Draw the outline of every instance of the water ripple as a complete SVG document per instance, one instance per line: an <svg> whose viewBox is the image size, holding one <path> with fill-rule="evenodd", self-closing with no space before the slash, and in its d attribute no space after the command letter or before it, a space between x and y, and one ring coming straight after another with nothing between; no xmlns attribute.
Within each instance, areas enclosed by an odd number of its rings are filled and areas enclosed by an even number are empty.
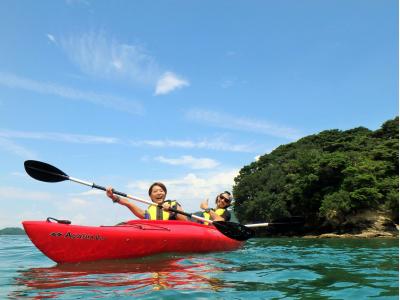
<svg viewBox="0 0 400 300"><path fill-rule="evenodd" d="M2 237L0 239L0 299L41 299L45 298L64 299L111 298L120 299L130 299L134 297L142 299L175 299L183 297L189 299L362 299L370 298L389 299L398 299L398 240L364 240L349 239L345 240L271 239L255 239L248 241L243 248L233 252L212 253L203 255L163 255L140 259L74 264L55 265L36 249L26 237Z"/></svg>

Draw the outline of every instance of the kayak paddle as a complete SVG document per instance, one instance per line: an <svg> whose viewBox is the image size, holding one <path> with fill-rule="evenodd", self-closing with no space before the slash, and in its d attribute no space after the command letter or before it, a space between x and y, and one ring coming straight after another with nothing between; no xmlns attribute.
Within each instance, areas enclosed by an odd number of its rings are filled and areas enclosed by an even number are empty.
<svg viewBox="0 0 400 300"><path fill-rule="evenodd" d="M106 188L97 184L85 181L69 176L65 173L52 165L43 162L32 160L28 160L24 162L24 166L27 173L33 178L40 181L53 183L68 180L94 188L106 191ZM169 211L184 215L204 222L212 223L215 227L218 230L227 237L240 241L244 241L252 237L254 237L255 233L252 229L238 223L223 221L216 221L208 220L204 218L178 210L169 207ZM145 200L114 190L113 191L114 194L153 206L158 206L158 204Z"/></svg>
<svg viewBox="0 0 400 300"><path fill-rule="evenodd" d="M265 223L247 224L244 226L252 228L255 227L266 227L276 225L292 225L303 226L305 222L305 221L304 217L298 216L294 216L292 217L288 217L272 221L272 222Z"/></svg>

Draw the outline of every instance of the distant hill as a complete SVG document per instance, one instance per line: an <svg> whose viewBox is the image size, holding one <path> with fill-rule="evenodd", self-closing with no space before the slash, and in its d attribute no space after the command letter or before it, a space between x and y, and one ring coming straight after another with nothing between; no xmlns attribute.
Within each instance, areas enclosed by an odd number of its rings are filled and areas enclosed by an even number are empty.
<svg viewBox="0 0 400 300"><path fill-rule="evenodd" d="M20 228L16 227L8 227L10 228L5 228L0 230L0 235L24 235L26 234L24 230Z"/></svg>

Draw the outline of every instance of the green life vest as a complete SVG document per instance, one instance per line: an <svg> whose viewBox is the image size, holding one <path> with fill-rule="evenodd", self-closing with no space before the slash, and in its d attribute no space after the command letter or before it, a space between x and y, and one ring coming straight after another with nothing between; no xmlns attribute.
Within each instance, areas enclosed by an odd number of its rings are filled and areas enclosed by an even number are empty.
<svg viewBox="0 0 400 300"><path fill-rule="evenodd" d="M146 211L145 214L145 219L154 220L175 220L176 218L175 213L172 213L168 211L165 211L162 207L153 205L150 205ZM178 204L176 201L169 200L167 200L162 203L169 203L171 208L177 209L176 208Z"/></svg>

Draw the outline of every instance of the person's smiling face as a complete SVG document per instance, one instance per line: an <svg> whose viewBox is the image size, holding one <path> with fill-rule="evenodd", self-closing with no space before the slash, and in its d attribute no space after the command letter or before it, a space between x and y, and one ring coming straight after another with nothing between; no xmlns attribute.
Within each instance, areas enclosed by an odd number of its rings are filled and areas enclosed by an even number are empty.
<svg viewBox="0 0 400 300"><path fill-rule="evenodd" d="M218 196L217 206L220 208L225 208L230 205L231 201L230 195L226 193L223 193Z"/></svg>
<svg viewBox="0 0 400 300"><path fill-rule="evenodd" d="M166 194L163 189L159 186L158 185L154 185L152 188L150 195L151 200L156 203L158 204L162 204L165 199L166 195Z"/></svg>

